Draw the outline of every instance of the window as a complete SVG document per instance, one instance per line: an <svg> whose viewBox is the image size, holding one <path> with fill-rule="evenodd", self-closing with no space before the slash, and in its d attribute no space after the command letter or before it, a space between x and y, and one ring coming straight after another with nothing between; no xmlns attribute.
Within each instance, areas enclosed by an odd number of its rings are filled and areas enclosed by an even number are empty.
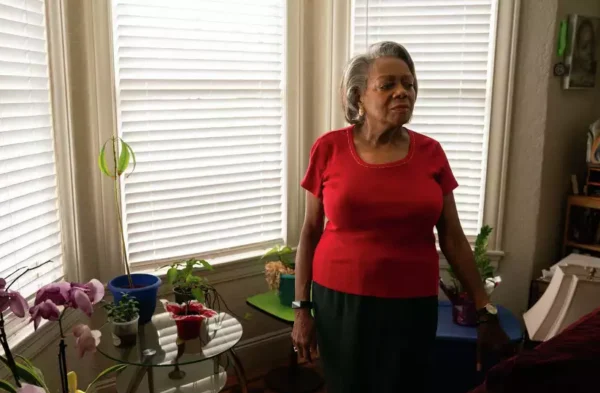
<svg viewBox="0 0 600 393"><path fill-rule="evenodd" d="M113 33L118 125L119 133L135 150L137 161L136 171L125 180L123 205L130 261L133 265L190 256L210 255L280 242L284 237L284 153L285 149L284 110L285 0L265 0L248 2L240 0L195 1L191 0L113 0Z"/></svg>
<svg viewBox="0 0 600 393"><path fill-rule="evenodd" d="M491 88L495 34L496 0L355 0L353 5L352 42L352 54L363 53L369 45L381 41L395 41L405 46L413 58L419 83L419 92L413 118L409 128L432 137L442 144L460 186L455 192L457 206L463 227L467 236L475 236L482 224L484 201L491 99Z"/></svg>
<svg viewBox="0 0 600 393"><path fill-rule="evenodd" d="M11 289L19 289L24 296L32 296L39 287L59 279L63 276L60 221L58 211L57 188L49 80L49 71L44 2L40 0L0 0L0 277L6 277L19 269L51 260L51 262L30 273L13 285ZM10 335L16 333L20 326L27 323L27 319L16 320L9 317L6 325Z"/></svg>

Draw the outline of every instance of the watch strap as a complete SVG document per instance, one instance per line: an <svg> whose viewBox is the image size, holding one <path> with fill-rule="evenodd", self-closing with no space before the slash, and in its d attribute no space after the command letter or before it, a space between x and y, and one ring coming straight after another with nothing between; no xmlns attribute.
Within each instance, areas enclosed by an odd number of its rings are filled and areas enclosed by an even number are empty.
<svg viewBox="0 0 600 393"><path fill-rule="evenodd" d="M477 324L487 323L488 322L497 320L497 314L493 314L488 311L487 306L480 309L476 310L477 320Z"/></svg>
<svg viewBox="0 0 600 393"><path fill-rule="evenodd" d="M310 301L293 301L292 304L292 309L312 309L313 307L313 303Z"/></svg>

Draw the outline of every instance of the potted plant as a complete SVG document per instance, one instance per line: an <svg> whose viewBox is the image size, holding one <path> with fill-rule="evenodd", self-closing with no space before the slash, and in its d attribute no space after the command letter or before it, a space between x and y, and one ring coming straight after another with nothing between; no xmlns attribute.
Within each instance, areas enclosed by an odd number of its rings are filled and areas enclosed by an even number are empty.
<svg viewBox="0 0 600 393"><path fill-rule="evenodd" d="M295 263L292 249L288 246L282 246L278 245L269 250L260 259L275 258L277 259L274 261L267 262L265 266L265 277L270 289L278 292L281 304L290 308L295 296Z"/></svg>
<svg viewBox="0 0 600 393"><path fill-rule="evenodd" d="M135 154L132 148L119 137L112 137L103 144L98 159L98 164L101 172L112 179L113 185L116 209L116 216L118 224L124 265L126 274L118 276L109 281L107 286L113 296L115 304L119 302L123 293L137 299L139 303L139 323L143 324L149 322L155 310L158 290L161 282L159 277L149 274L132 274L130 270L124 234L120 193L120 177L125 174L130 164L132 164L132 169L128 176L134 171L136 163ZM112 158L113 170L109 169L106 157L106 148L109 142L112 148Z"/></svg>
<svg viewBox="0 0 600 393"><path fill-rule="evenodd" d="M454 271L449 267L448 271L451 277L452 285L446 286L441 279L440 284L443 291L447 296L452 304L452 314L454 323L465 326L475 326L477 323L477 316L475 303L469 296L458 280ZM492 232L492 228L486 225L482 227L476 238L474 252L475 263L480 275L487 293L491 295L496 286L500 283L500 277L494 277L495 271L487 254L488 240Z"/></svg>
<svg viewBox="0 0 600 393"><path fill-rule="evenodd" d="M192 258L187 260L173 263L169 268L166 275L168 283L172 285L175 296L175 302L181 304L192 300L196 300L201 303L205 303L206 293L209 289L206 278L194 274L194 267L203 267L207 270L213 270L212 266L209 262Z"/></svg>
<svg viewBox="0 0 600 393"><path fill-rule="evenodd" d="M201 303L195 300L191 300L183 303L184 304L171 303L165 300L162 300L164 307L176 324L178 337L182 340L192 340L200 337L202 342L208 342L208 335L205 320L217 316L216 312L206 307Z"/></svg>
<svg viewBox="0 0 600 393"><path fill-rule="evenodd" d="M112 325L112 335L114 345L120 347L130 346L135 344L138 331L139 310L138 307L139 303L136 299L131 297L126 293L124 293L118 303L112 303L104 302L103 306Z"/></svg>

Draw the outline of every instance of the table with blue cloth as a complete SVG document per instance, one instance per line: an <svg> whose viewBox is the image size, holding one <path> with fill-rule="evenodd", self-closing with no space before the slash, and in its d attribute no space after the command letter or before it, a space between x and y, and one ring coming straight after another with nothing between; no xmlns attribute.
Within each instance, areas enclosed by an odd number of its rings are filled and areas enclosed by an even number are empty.
<svg viewBox="0 0 600 393"><path fill-rule="evenodd" d="M486 356L483 360L483 370L477 373L476 365L477 329L473 327L466 327L455 324L452 319L452 305L446 301L440 301L438 308L438 324L435 351L436 392L453 393L465 393L481 384L487 371L501 359L493 356ZM517 343L522 340L523 334L520 322L510 311L499 305L498 312L500 323L512 342Z"/></svg>

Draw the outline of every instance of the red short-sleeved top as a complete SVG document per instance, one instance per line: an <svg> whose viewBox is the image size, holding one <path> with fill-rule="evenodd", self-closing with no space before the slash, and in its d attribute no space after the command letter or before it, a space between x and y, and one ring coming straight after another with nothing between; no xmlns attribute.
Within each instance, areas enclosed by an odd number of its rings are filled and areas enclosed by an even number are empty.
<svg viewBox="0 0 600 393"><path fill-rule="evenodd" d="M385 164L369 164L363 161L356 152L352 126L340 130L332 131L320 137L312 147L308 169L301 183L302 187L322 199L327 222L324 232L317 246L313 261L313 280L324 287L350 294L391 298L434 296L438 294L439 259L433 230L442 212L443 197L458 187L443 149L438 142L424 135L408 130L410 144L407 156L402 160Z"/></svg>

